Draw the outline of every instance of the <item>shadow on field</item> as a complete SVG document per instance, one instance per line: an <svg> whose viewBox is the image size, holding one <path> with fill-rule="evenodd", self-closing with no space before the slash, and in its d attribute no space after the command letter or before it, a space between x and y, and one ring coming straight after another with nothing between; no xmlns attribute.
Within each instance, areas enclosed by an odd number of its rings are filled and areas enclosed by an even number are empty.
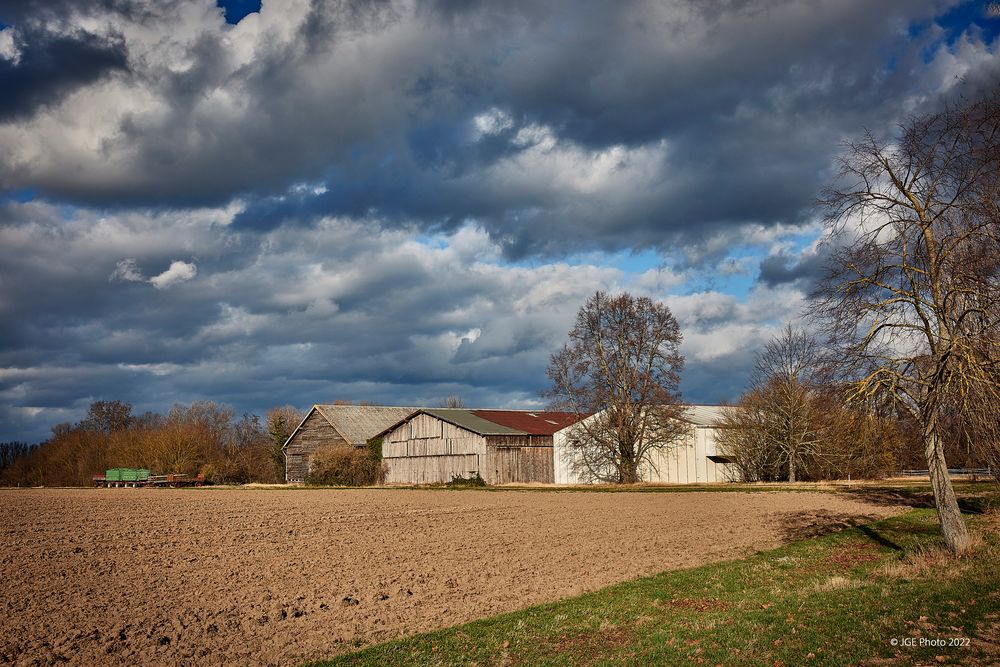
<svg viewBox="0 0 1000 667"><path fill-rule="evenodd" d="M934 499L932 492L925 490L894 488L860 488L843 490L842 494L873 504L885 506L892 505L902 505L917 508L935 508ZM982 514L990 508L997 505L997 499L989 495L985 496L959 495L958 503L962 512L966 514Z"/></svg>
<svg viewBox="0 0 1000 667"><path fill-rule="evenodd" d="M790 541L796 541L821 536L870 523L879 520L879 515L861 515L838 513L825 510L816 510L787 513L782 515L783 523L780 529L785 540Z"/></svg>
<svg viewBox="0 0 1000 667"><path fill-rule="evenodd" d="M867 503L883 506L897 506L901 505L916 508L934 508L933 494L929 491L897 488L858 488L842 490L842 494Z"/></svg>
<svg viewBox="0 0 1000 667"><path fill-rule="evenodd" d="M859 531L873 541L886 548L896 551L903 551L903 547L895 542L889 539L871 526L869 525L863 525L858 527Z"/></svg>

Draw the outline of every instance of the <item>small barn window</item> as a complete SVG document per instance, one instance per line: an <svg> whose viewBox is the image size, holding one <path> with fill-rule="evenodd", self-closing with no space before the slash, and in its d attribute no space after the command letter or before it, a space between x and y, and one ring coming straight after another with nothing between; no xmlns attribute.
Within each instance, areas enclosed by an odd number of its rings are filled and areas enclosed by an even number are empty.
<svg viewBox="0 0 1000 667"><path fill-rule="evenodd" d="M706 458L716 463L732 463L733 461L732 459L726 456L715 455L711 455Z"/></svg>

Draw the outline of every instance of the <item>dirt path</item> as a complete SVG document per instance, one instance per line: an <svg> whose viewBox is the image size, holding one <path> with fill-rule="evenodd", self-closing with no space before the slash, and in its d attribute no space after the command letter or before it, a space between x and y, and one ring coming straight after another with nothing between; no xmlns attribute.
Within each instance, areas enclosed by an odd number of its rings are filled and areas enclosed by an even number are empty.
<svg viewBox="0 0 1000 667"><path fill-rule="evenodd" d="M322 658L363 645L574 595L641 575L735 557L778 545L793 527L860 516L879 519L904 509L872 506L826 493L631 493L368 490L358 491L286 490L0 490L0 663L47 664L68 660L71 664L294 664L306 658Z"/></svg>

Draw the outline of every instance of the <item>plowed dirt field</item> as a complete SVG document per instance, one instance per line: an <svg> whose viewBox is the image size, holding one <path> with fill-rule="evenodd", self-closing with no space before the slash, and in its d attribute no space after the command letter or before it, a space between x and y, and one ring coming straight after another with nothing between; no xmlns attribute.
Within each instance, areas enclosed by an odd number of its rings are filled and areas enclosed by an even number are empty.
<svg viewBox="0 0 1000 667"><path fill-rule="evenodd" d="M31 664L295 664L303 660L327 657L360 646L577 594L637 576L736 557L780 544L794 530L892 515L904 508L873 506L837 495L812 493L630 493L409 490L167 490L155 489L47 490L0 490L0 663Z"/></svg>

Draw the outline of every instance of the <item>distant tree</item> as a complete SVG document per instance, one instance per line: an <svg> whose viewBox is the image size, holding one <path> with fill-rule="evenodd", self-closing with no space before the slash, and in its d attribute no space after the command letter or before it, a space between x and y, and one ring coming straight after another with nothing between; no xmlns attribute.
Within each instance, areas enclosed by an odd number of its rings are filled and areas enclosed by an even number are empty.
<svg viewBox="0 0 1000 667"><path fill-rule="evenodd" d="M817 416L821 422L819 429L823 435L819 456L808 462L807 471L812 478L831 479L878 479L901 469L901 463L912 455L914 441L909 435L906 428L883 401L854 401L845 403L843 389L836 386L823 386L819 391Z"/></svg>
<svg viewBox="0 0 1000 667"><path fill-rule="evenodd" d="M450 395L439 401L439 407L446 408L465 408L466 405L463 399L457 395Z"/></svg>
<svg viewBox="0 0 1000 667"><path fill-rule="evenodd" d="M177 404L173 406L160 427L152 430L146 443L145 459L154 470L166 473L224 472L227 468L227 446L231 439L234 412L230 407L209 401L199 401L187 406Z"/></svg>
<svg viewBox="0 0 1000 667"><path fill-rule="evenodd" d="M0 442L0 472L12 466L17 460L27 456L35 449L36 445L29 445L28 443L17 441L12 441L8 442Z"/></svg>
<svg viewBox="0 0 1000 667"><path fill-rule="evenodd" d="M848 145L841 162L840 180L824 196L829 234L835 245L828 274L814 296L813 313L826 328L829 343L852 400L866 400L874 396L888 397L919 425L943 536L948 547L956 554L967 549L969 538L947 470L943 421L949 410L963 411L971 420L985 421L1000 402L997 368L999 357L995 332L1000 324L1000 151L1000 96L995 92L982 100L907 121L898 137L886 142L871 135Z"/></svg>
<svg viewBox="0 0 1000 667"><path fill-rule="evenodd" d="M677 322L668 307L647 297L635 297L626 293L614 296L599 291L581 307L567 344L551 357L547 372L553 386L542 394L549 398L553 408L572 411L580 418L570 444L581 473L595 480L631 484L639 480L640 465L655 465L653 454L673 446L689 427L679 419L684 409L680 398L679 383L684 361L679 349L682 336Z"/></svg>
<svg viewBox="0 0 1000 667"><path fill-rule="evenodd" d="M133 418L126 404L96 404L85 419L75 425L65 423L54 426L49 440L24 454L21 444L0 445L0 464L11 454L15 455L13 464L0 468L0 483L42 485L90 485L92 476L110 467L144 467L159 473L204 473L209 479L234 483L255 482L275 482L282 479L283 467L275 460L276 440L283 442L282 434L299 423L300 415L292 408L279 408L273 411L266 426L258 416L247 414L235 420L232 408L212 402L197 402L190 405L175 405L165 417L151 412Z"/></svg>
<svg viewBox="0 0 1000 667"><path fill-rule="evenodd" d="M819 349L815 340L803 331L794 329L789 323L780 334L768 341L756 360L750 388L741 398L736 408L727 412L719 432L719 446L732 458L741 476L747 481L800 480L808 464L823 454L824 434L823 406L817 390L819 386L816 376L820 363Z"/></svg>
<svg viewBox="0 0 1000 667"><path fill-rule="evenodd" d="M293 406L286 406L269 409L266 419L267 434L270 441L269 455L280 479L283 477L284 467L284 455L283 446L305 416Z"/></svg>
<svg viewBox="0 0 1000 667"><path fill-rule="evenodd" d="M223 446L223 465L218 471L223 481L234 483L245 483L254 481L269 482L275 481L275 473L269 453L271 442L258 415L244 413L233 425L229 436Z"/></svg>
<svg viewBox="0 0 1000 667"><path fill-rule="evenodd" d="M87 415L80 425L81 427L96 430L106 435L128 428L133 421L132 404L118 400L110 401L101 400L93 402L89 407Z"/></svg>
<svg viewBox="0 0 1000 667"><path fill-rule="evenodd" d="M269 409L266 418L266 424L268 435L274 445L280 449L295 430L304 417L303 412L289 405Z"/></svg>

